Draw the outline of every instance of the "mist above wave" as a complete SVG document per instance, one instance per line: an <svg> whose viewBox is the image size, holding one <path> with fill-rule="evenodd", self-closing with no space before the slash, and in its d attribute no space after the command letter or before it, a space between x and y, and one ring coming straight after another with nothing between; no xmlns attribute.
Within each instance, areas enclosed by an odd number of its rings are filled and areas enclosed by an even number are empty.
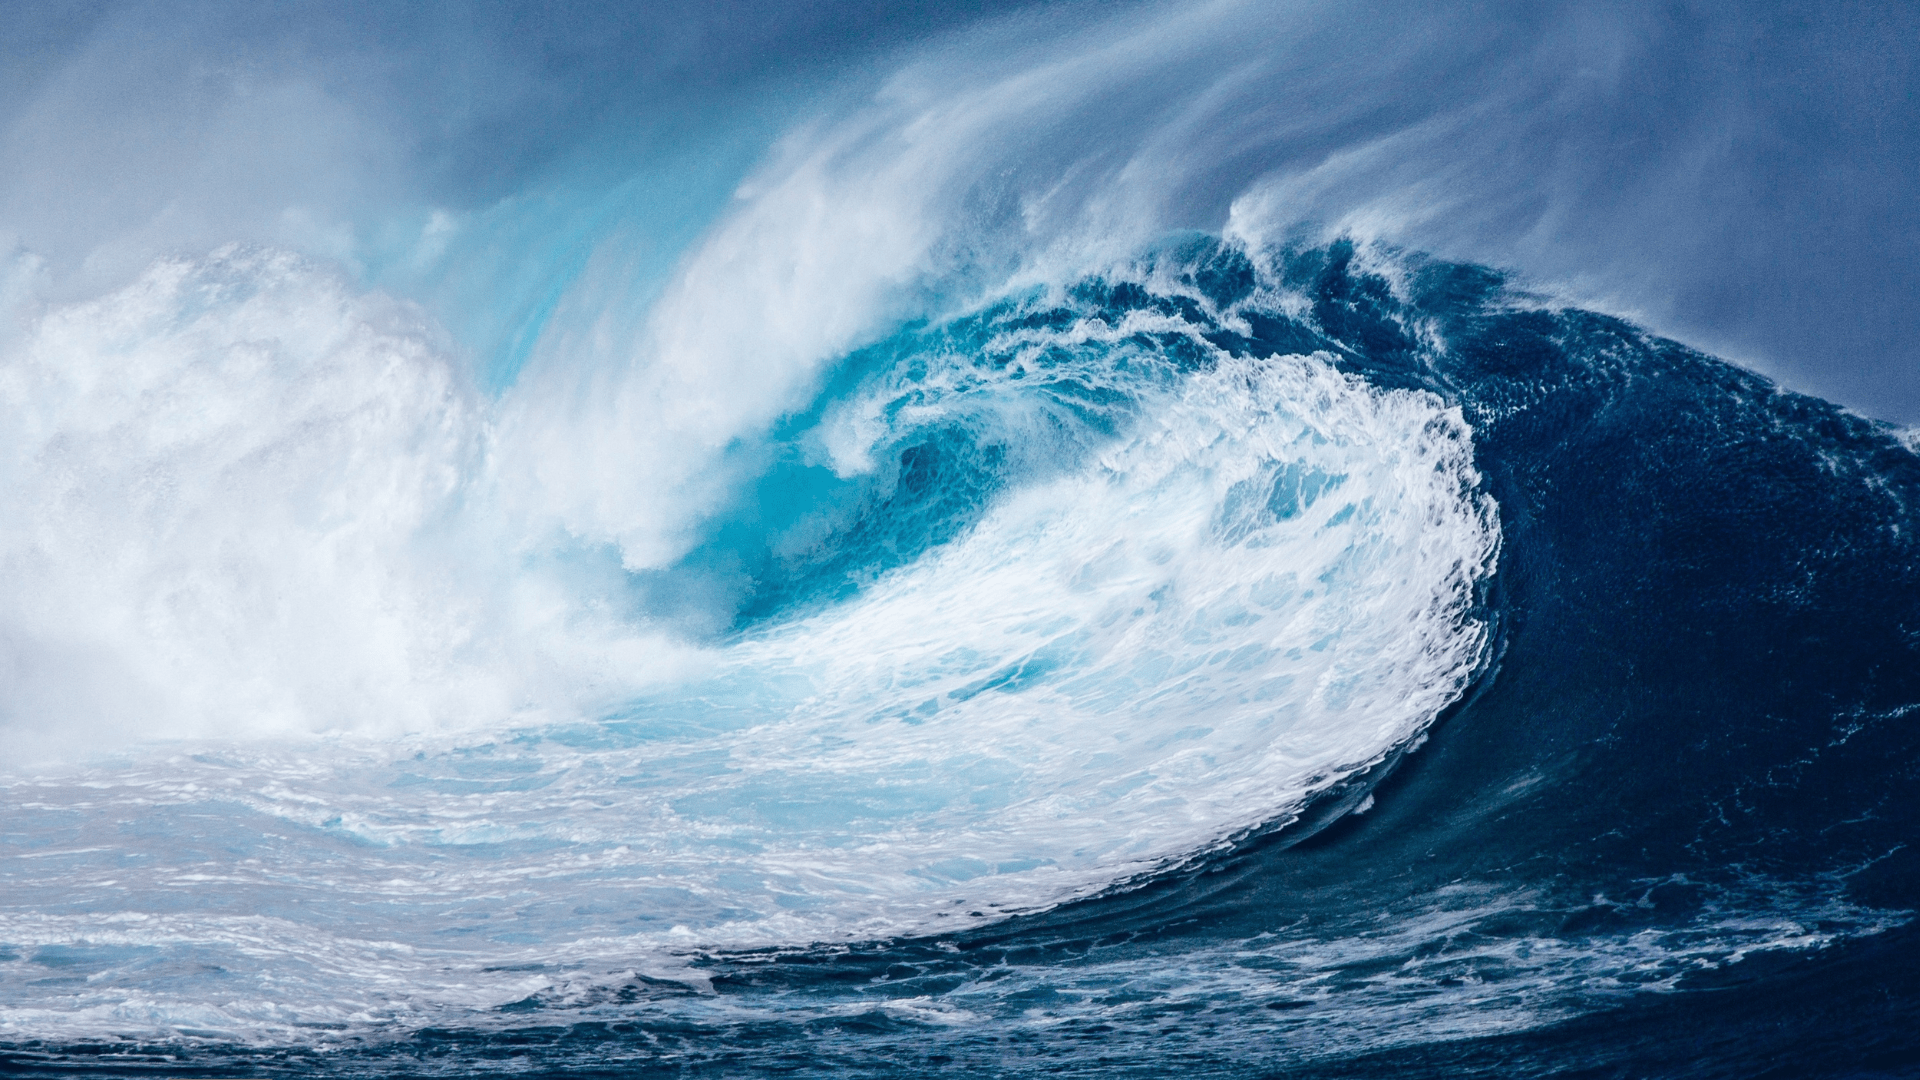
<svg viewBox="0 0 1920 1080"><path fill-rule="evenodd" d="M890 249L930 234L1012 221L1049 241L1083 217L1129 241L1181 226L1219 231L1235 202L1460 259L1516 267L1579 298L1891 420L1910 416L1910 285L1899 238L1912 232L1911 159L1912 13L1901 5L1497 4L1442 14L1414 5L1360 11L1334 4L890 5L883 20L856 0L800 7L744 1L697 10L597 3L532 17L516 3L466 13L347 4L288 18L239 8L128 0L20 13L0 84L0 133L11 168L0 182L0 234L49 260L55 293L68 300L129 279L157 255L259 241L334 259L424 301L486 365L515 366L569 281L594 257L631 266L634 245L655 284L751 173L753 191L773 191L764 153L787 132L816 177L839 178L866 201L786 204ZM899 210L932 207L945 226Z"/></svg>

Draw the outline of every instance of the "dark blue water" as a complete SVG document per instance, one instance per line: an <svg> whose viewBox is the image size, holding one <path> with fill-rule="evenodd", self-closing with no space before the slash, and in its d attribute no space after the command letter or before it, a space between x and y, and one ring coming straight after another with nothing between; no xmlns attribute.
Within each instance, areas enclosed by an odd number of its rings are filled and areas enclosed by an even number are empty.
<svg viewBox="0 0 1920 1080"><path fill-rule="evenodd" d="M0 1067L7 1075L302 1076L1146 1075L1352 1077L1920 1076L1920 801L1920 460L1898 432L1612 318L1527 296L1492 269L1334 244L1251 253L1196 235L1164 246L1132 280L1093 280L935 325L918 324L840 366L849 380L923 349L986 349L996 325L1151 311L1187 323L1226 354L1258 358L1319 351L1375 386L1429 390L1463 411L1504 538L1498 568L1479 600L1496 636L1488 665L1421 741L1229 845L1083 900L946 935L698 956L709 985L646 977L568 997L534 994L478 1023L265 1048L200 1038L5 1043ZM751 523L715 518L703 547L647 587L667 589L723 564L754 582L732 598L733 630L843 601L878 575L966 534L1000 487L1049 470L952 418L940 431L906 431L887 450L892 470L864 487L776 461L764 466ZM781 493L842 507L831 539L792 557L764 539L794 518ZM1138 344L1180 368L1215 362L1171 333ZM1292 312L1250 300L1266 273L1310 301ZM1103 403L1064 383L1045 396L1080 417Z"/></svg>

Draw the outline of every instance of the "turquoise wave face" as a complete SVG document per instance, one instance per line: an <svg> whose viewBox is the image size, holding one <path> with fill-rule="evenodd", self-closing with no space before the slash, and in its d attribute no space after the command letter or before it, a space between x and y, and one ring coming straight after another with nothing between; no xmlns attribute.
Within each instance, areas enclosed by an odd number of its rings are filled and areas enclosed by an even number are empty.
<svg viewBox="0 0 1920 1080"><path fill-rule="evenodd" d="M704 523L696 547L670 568L635 575L647 609L661 614L687 598L732 605L719 622L736 633L856 595L861 587L970 531L1005 494L1080 472L1136 428L1192 375L1213 369L1221 358L1323 350L1329 344L1281 312L1286 287L1238 247L1203 237L1180 242L1120 273L1027 292L962 316L908 327L831 365L817 398L750 444L732 447L739 471L758 470L738 489L732 506ZM1236 539L1245 540L1264 523L1296 517L1347 479L1302 462L1290 462L1234 486L1222 510Z"/></svg>

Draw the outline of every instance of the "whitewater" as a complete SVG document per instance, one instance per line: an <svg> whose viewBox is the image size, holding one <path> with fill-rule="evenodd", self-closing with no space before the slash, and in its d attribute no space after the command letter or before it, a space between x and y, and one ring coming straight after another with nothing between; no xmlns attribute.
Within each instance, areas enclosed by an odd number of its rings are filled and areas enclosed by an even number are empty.
<svg viewBox="0 0 1920 1080"><path fill-rule="evenodd" d="M81 939L218 968L242 1019L329 1023L506 1003L529 992L516 964L576 959L661 970L689 951L897 936L1050 905L1180 862L1296 810L1311 796L1415 739L1484 664L1488 633L1476 606L1499 541L1458 411L1414 391L1377 391L1310 354L1253 364L1222 351L1180 317L1028 296L918 331L849 359L823 397L742 458L759 461L749 500L664 556L539 548L551 518L502 539L496 507L534 500L502 489L517 448L457 382L420 321L287 256L231 251L200 264L168 263L115 296L44 317L9 366L9 401L35 421L15 424L9 473L35 528L8 538L9 634L65 654L21 666L16 714L47 709L86 662L95 754L118 720L161 747L117 749L117 768L14 781L12 805L95 822L10 877L7 939L31 947ZM112 872L80 880L74 863L105 868L95 830L129 816L174 822ZM223 910L146 912L151 897L216 882ZM1207 317L1228 326L1291 300L1271 281ZM119 987L72 1000L75 1022L127 1021ZM220 1029L192 986L182 1006L198 1028ZM1163 294L1209 309L1212 299L1169 280ZM143 987L139 1008L168 1023L168 1005ZM210 862L205 819L230 837ZM22 991L20 1025L49 1022ZM1248 274L1246 255L1227 248L1214 258ZM286 963L311 971L295 998ZM508 558L461 565L475 549Z"/></svg>
<svg viewBox="0 0 1920 1080"><path fill-rule="evenodd" d="M390 1075L804 1072L1301 1075L1745 1075L1774 1060L1811 1075L1909 1075L1917 882L1910 786L1920 754L1920 464L1911 434L1699 351L1721 346L1805 390L1865 385L1764 350L1799 338L1759 315L1715 319L1698 265L1604 235L1630 215L1581 162L1619 101L1644 110L1666 53L1634 36L1667 16L1626 7L1610 29L1564 11L1359 22L1336 6L1217 3L902 14L898 38L858 44L859 11L776 11L743 38L640 9L463 29L400 14L419 60L346 15L169 32L166 4L115 8L8 118L7 147L33 148L0 189L0 790L0 1064L17 1073ZM1646 220L1679 221L1701 151L1659 146L1640 162ZM125 184L82 166L96 137L145 162ZM144 112L115 102L148 79L163 138L126 142Z"/></svg>

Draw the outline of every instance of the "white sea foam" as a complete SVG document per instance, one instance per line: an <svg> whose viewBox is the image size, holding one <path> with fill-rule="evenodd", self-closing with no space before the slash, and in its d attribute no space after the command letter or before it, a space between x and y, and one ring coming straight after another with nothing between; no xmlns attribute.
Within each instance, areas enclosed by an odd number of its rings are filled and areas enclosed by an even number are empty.
<svg viewBox="0 0 1920 1080"><path fill-rule="evenodd" d="M0 702L0 733L11 765L149 738L355 730L386 733L500 720L516 709L551 702L556 678L603 683L608 668L633 670L642 634L600 635L535 572L505 580L474 479L484 458L484 418L452 365L446 340L414 307L350 288L339 276L285 253L229 249L202 260L163 260L129 287L93 301L32 312L0 356L0 477L11 503L0 529L0 658L8 690Z"/></svg>
<svg viewBox="0 0 1920 1080"><path fill-rule="evenodd" d="M15 1031L207 1029L263 1037L305 1023L412 1024L513 1000L560 978L638 970L688 979L674 958L688 951L923 932L1049 905L1205 850L1414 737L1460 690L1483 654L1486 630L1471 608L1499 540L1460 415L1425 393L1377 390L1313 357L1233 360L1186 372L1145 361L1080 373L1131 395L1126 418L1075 465L1006 491L967 534L876 579L856 597L730 643L676 644L640 621L597 614L610 579L563 570L494 521L483 406L463 392L418 316L282 256L233 252L205 263L165 263L127 293L43 318L6 368L15 435L7 466L40 511L8 535L9 571L27 584L7 610L9 639L48 650L41 701L15 698L16 746L63 726L99 747L116 728L176 738L247 734L15 778L6 795L32 840L6 863L0 938L20 964L86 971L84 986L5 1003ZM883 376L827 411L819 437L845 473L861 472L897 425L997 416L1006 440L1044 434L1020 406L1021 365L975 372L964 355L907 380ZM1144 316L1114 327L1091 321L1029 344L1124 349ZM316 729L407 738L280 738ZM212 1007L201 971L216 968L225 1005ZM73 685L113 688L118 696L58 697ZM118 832L129 817L149 823L138 840Z"/></svg>

